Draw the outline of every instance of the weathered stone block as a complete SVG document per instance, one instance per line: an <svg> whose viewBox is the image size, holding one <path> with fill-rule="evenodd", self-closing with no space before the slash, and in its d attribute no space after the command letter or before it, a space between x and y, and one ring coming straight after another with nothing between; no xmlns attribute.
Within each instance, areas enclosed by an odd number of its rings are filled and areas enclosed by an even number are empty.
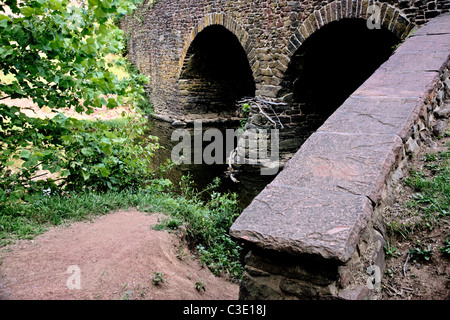
<svg viewBox="0 0 450 320"><path fill-rule="evenodd" d="M448 35L450 32L450 24L443 22L439 21L439 23L434 23L434 21L429 21L431 22L427 24L414 33L414 36L433 35Z"/></svg>
<svg viewBox="0 0 450 320"><path fill-rule="evenodd" d="M321 11L316 10L314 13L314 15L318 29L320 29L324 24L321 14Z"/></svg>
<svg viewBox="0 0 450 320"><path fill-rule="evenodd" d="M410 38L397 49L395 53L419 52L424 51L431 52L430 48L434 49L431 51L443 51L450 52L450 45L448 41L449 38L448 35L442 34L424 37L415 35Z"/></svg>
<svg viewBox="0 0 450 320"><path fill-rule="evenodd" d="M419 113L424 103L419 99L381 97L373 96L365 97L351 96L335 113L330 116L318 130L324 132L331 132L365 134L392 134L397 135L402 139L407 138L410 129L419 116Z"/></svg>
<svg viewBox="0 0 450 320"><path fill-rule="evenodd" d="M278 92L281 88L280 86L272 85L257 85L257 95L259 95L267 97L276 97Z"/></svg>
<svg viewBox="0 0 450 320"><path fill-rule="evenodd" d="M398 98L418 98L424 100L431 92L439 80L439 72L416 72L413 78L410 73L404 73L386 72L382 69L378 69L352 96L374 96Z"/></svg>
<svg viewBox="0 0 450 320"><path fill-rule="evenodd" d="M396 13L395 9L394 8L389 6L390 7L387 7L384 17L381 22L382 25L386 28L390 30L389 28L390 28L391 23L393 20Z"/></svg>
<svg viewBox="0 0 450 320"><path fill-rule="evenodd" d="M342 17L347 17L348 15L348 0L342 0L341 3L341 13Z"/></svg>
<svg viewBox="0 0 450 320"><path fill-rule="evenodd" d="M285 293L295 296L300 299L317 299L329 296L332 296L337 292L333 286L322 286L314 285L310 283L299 280L288 278L283 278L280 283L280 289Z"/></svg>
<svg viewBox="0 0 450 320"><path fill-rule="evenodd" d="M370 298L370 294L369 290L367 286L362 285L355 288L340 291L338 295L340 299L349 300L366 300Z"/></svg>
<svg viewBox="0 0 450 320"><path fill-rule="evenodd" d="M381 198L385 180L400 155L403 142L397 135L382 134L378 135L366 134L345 134L318 132L310 136L300 149L286 165L284 169L275 179L271 185L287 186L316 189L325 192L342 192L355 195L361 195L370 198L374 203L378 203Z"/></svg>
<svg viewBox="0 0 450 320"><path fill-rule="evenodd" d="M414 72L442 72L447 65L446 61L450 58L450 51L441 50L439 51L429 51L431 50L415 52L405 52L402 50L395 53L393 57L381 66L379 70L389 70L389 73L397 72L401 72L405 73Z"/></svg>
<svg viewBox="0 0 450 320"><path fill-rule="evenodd" d="M323 285L329 285L335 282L337 278L337 264L330 261L325 262L321 259L314 258L307 256L291 256L273 252L259 251L252 249L247 255L245 259L246 268L250 267L249 273L260 276L265 276L269 274L273 274L308 282L312 284Z"/></svg>
<svg viewBox="0 0 450 320"><path fill-rule="evenodd" d="M247 207L231 228L230 233L233 237L248 241L262 248L287 253L294 255L307 254L317 255L326 259L333 259L343 262L347 261L352 255L361 231L365 226L372 213L372 207L370 201L365 197L342 193L338 193L321 190L297 188L286 186L268 185L254 200L251 205Z"/></svg>
<svg viewBox="0 0 450 320"><path fill-rule="evenodd" d="M242 300L284 300L287 298L283 294L279 288L279 284L282 278L281 276L259 277L255 277L251 276L248 272L245 272L242 279L240 284L239 299Z"/></svg>
<svg viewBox="0 0 450 320"><path fill-rule="evenodd" d="M397 20L399 16L399 11L395 11L395 14L394 12L393 17L389 25L388 30L393 31L396 25Z"/></svg>
<svg viewBox="0 0 450 320"><path fill-rule="evenodd" d="M343 19L344 17L342 13L341 3L337 1L335 2L336 4L336 21L339 20Z"/></svg>
<svg viewBox="0 0 450 320"><path fill-rule="evenodd" d="M405 33L406 29L407 30L410 23L407 18L401 15L399 15L396 22L394 27L392 30L397 37L402 38Z"/></svg>

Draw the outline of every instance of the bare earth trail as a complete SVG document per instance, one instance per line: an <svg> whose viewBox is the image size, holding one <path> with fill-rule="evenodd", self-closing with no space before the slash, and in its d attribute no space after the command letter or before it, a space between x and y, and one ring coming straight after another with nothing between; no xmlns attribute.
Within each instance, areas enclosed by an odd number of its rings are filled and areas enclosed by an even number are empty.
<svg viewBox="0 0 450 320"><path fill-rule="evenodd" d="M223 277L217 277L193 258L186 244L179 234L155 230L150 227L157 224L162 215L156 214L147 214L135 211L119 211L95 219L90 222L77 222L67 226L53 227L48 231L32 240L23 240L0 249L0 300L108 300L131 299L166 300L238 300L239 286ZM155 285L153 281L154 273L162 273L165 281ZM70 288L79 284L80 289ZM79 283L76 277L79 271Z"/></svg>

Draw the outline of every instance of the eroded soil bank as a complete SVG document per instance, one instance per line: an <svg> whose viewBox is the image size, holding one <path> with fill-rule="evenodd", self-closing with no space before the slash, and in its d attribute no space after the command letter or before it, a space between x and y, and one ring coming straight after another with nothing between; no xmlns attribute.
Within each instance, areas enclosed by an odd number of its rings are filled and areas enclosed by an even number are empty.
<svg viewBox="0 0 450 320"><path fill-rule="evenodd" d="M22 240L14 244L2 248L0 252L0 299L29 300L108 300L131 299L171 300L233 300L238 298L239 286L224 277L217 277L199 263L191 254L183 238L181 233L154 230L151 226L157 224L162 214L148 214L135 211L119 211L95 219L90 222L79 222L66 226L53 227L47 232L31 240ZM156 275L160 276L155 283L154 279Z"/></svg>

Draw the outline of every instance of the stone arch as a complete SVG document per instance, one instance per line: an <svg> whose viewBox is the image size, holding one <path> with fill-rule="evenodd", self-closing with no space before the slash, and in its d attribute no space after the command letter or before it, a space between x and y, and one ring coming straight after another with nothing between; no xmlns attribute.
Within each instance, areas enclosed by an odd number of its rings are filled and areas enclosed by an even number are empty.
<svg viewBox="0 0 450 320"><path fill-rule="evenodd" d="M369 6L374 5L378 6L380 9L381 26L389 30L401 39L405 39L409 33L415 26L399 9L389 4L371 0L336 0L317 10L316 10L307 17L296 31L292 35L285 50L285 63L279 65L279 69L283 74L286 70L290 59L303 43L309 37L324 26L332 22L348 18L353 18L366 19L370 18L371 14L368 10Z"/></svg>
<svg viewBox="0 0 450 320"><path fill-rule="evenodd" d="M392 54L392 47L396 45L407 36L414 26L398 9L388 4L365 0L336 0L311 13L301 24L288 40L288 44L280 55L276 65L279 80L274 97L288 104L287 111L279 110L280 114L286 117L290 127L290 146L292 151L296 152L307 138L320 127L327 118ZM378 4L381 11L380 30L370 30L367 26L367 20L372 15L367 12L370 4Z"/></svg>
<svg viewBox="0 0 450 320"><path fill-rule="evenodd" d="M179 71L177 78L181 100L190 118L206 117L220 121L236 118L236 102L242 98L254 96L256 89L254 74L249 61L249 52L252 52L252 46L247 32L234 21L221 14L209 14L204 17L191 32L187 38L180 60Z"/></svg>
<svg viewBox="0 0 450 320"><path fill-rule="evenodd" d="M235 35L247 55L250 66L252 66L254 61L254 55L253 44L247 31L238 23L230 17L222 13L208 13L202 18L186 37L185 43L180 55L178 79L183 72L189 57L189 51L192 43L199 33L209 26L218 25L222 26Z"/></svg>

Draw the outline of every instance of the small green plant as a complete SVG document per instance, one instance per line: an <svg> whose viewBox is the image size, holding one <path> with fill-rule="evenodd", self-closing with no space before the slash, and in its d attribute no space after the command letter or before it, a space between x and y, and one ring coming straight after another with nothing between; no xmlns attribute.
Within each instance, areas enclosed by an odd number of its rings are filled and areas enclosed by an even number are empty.
<svg viewBox="0 0 450 320"><path fill-rule="evenodd" d="M401 254L396 250L398 250L397 248L391 245L389 241L387 241L387 245L384 248L385 254L387 258L392 257L397 257Z"/></svg>
<svg viewBox="0 0 450 320"><path fill-rule="evenodd" d="M120 299L121 300L129 300L132 296L133 295L133 291L131 290L127 290L122 296ZM121 293L125 291L127 288L128 287L128 283L125 283L122 287L120 291Z"/></svg>
<svg viewBox="0 0 450 320"><path fill-rule="evenodd" d="M159 224L152 226L153 229L158 231L165 230L172 230L172 231L176 230L182 225L182 221L176 218L165 218L167 219L163 219Z"/></svg>
<svg viewBox="0 0 450 320"><path fill-rule="evenodd" d="M177 259L182 260L180 261L184 260L184 258L189 256L189 254L187 254L183 249L181 244L177 251L176 255Z"/></svg>
<svg viewBox="0 0 450 320"><path fill-rule="evenodd" d="M429 261L431 258L433 254L433 252L430 245L429 245L425 247L420 241L421 240L417 240L417 246L409 251L409 252L414 258L425 261Z"/></svg>
<svg viewBox="0 0 450 320"><path fill-rule="evenodd" d="M432 153L428 153L430 154L425 154L424 157L425 162L436 161L438 160L437 155Z"/></svg>
<svg viewBox="0 0 450 320"><path fill-rule="evenodd" d="M386 273L386 275L390 276L388 277L393 277L393 273L392 269L388 268L385 273Z"/></svg>
<svg viewBox="0 0 450 320"><path fill-rule="evenodd" d="M200 279L195 283L195 287L197 291L201 292L203 289L204 293L206 290L205 286L206 282L205 284L202 278Z"/></svg>
<svg viewBox="0 0 450 320"><path fill-rule="evenodd" d="M450 238L447 237L445 241L444 242L444 246L438 248L439 250L440 251L447 256L450 256Z"/></svg>
<svg viewBox="0 0 450 320"><path fill-rule="evenodd" d="M241 119L240 124L241 122L241 127L244 128L248 120L248 117L250 112L250 108L249 104L246 103L242 105L242 109L241 110L243 115L243 119Z"/></svg>
<svg viewBox="0 0 450 320"><path fill-rule="evenodd" d="M160 285L162 283L166 282L165 275L164 273L158 272L153 272L152 280L154 285Z"/></svg>
<svg viewBox="0 0 450 320"><path fill-rule="evenodd" d="M182 225L182 221L179 220L175 218L174 219L170 219L167 223L167 228L172 230L176 230L177 229Z"/></svg>

